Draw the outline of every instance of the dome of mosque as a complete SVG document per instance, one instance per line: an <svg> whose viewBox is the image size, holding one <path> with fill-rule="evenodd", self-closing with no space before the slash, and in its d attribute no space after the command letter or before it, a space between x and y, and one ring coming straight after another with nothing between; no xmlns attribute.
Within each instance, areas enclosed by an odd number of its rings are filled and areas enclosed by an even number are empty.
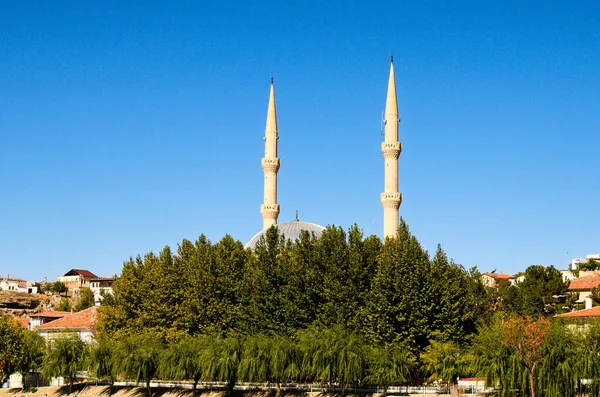
<svg viewBox="0 0 600 397"><path fill-rule="evenodd" d="M294 241L298 240L302 231L305 230L312 234L313 232L316 237L321 237L322 233L325 229L325 228L319 225L311 223L300 221L297 219L293 221L275 225L278 229L279 233L284 235L286 239ZM268 229L264 229L252 237L244 247L254 249L261 236L265 235Z"/></svg>

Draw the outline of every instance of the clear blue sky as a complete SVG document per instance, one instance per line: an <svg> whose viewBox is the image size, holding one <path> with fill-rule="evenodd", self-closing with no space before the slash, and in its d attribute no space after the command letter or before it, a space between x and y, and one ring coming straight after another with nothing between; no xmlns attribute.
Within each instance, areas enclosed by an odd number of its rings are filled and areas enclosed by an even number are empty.
<svg viewBox="0 0 600 397"><path fill-rule="evenodd" d="M399 185L404 199L399 211L423 245L432 253L439 242L451 258L467 267L515 273L534 263L565 268L571 259L600 251L600 24L600 4L596 1L557 2L553 1L368 1L292 1L82 2L4 1L0 7L0 273L30 279L54 278L72 268L86 268L103 277L119 273L125 259L205 234L215 242L227 233L244 243L261 228L263 138L270 76L274 74L280 138L279 202L281 206L280 222L292 220L297 209L303 221L349 227L355 222L368 234L382 235L382 208L378 197L383 188L380 121L385 99L390 53L395 57L403 149L399 162Z"/></svg>

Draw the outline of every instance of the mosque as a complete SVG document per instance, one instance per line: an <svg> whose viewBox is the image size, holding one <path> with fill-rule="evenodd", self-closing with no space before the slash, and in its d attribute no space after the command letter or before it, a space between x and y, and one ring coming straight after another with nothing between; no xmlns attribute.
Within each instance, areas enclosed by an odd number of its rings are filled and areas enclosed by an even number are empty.
<svg viewBox="0 0 600 397"><path fill-rule="evenodd" d="M325 228L317 224L300 221L297 214L294 221L277 224L277 220L280 212L280 206L277 202L277 174L280 167L280 159L278 155L278 133L273 79L271 79L270 93L267 114L265 136L265 155L260 162L264 173L264 203L259 207L263 220L263 229L252 237L245 247L254 249L261 236L265 235L267 230L272 226L276 226L281 234L293 241L299 239L301 231L305 230L320 237ZM384 191L380 196L383 208L384 238L397 236L399 218L398 214L402 196L398 191L398 160L401 150L401 144L398 140L398 125L399 121L393 59L391 58L384 120L385 130L385 138L381 145L382 152L384 159Z"/></svg>

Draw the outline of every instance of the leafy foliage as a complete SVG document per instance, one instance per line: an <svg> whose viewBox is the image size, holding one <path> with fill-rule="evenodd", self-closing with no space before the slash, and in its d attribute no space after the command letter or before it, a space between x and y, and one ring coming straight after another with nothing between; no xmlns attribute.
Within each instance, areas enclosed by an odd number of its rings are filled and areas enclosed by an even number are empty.
<svg viewBox="0 0 600 397"><path fill-rule="evenodd" d="M86 346L76 333L72 335L57 337L50 342L43 360L42 369L42 375L47 378L61 376L68 380L69 386L69 391L71 394L73 384L77 377L78 371L83 370L85 360Z"/></svg>
<svg viewBox="0 0 600 397"><path fill-rule="evenodd" d="M466 355L460 347L456 343L448 341L444 342L434 340L425 350L421 357L425 367L426 372L430 374L430 380L435 381L440 380L448 384L450 388L450 392L453 397L458 396L458 391L457 384L459 376L465 374L468 364Z"/></svg>
<svg viewBox="0 0 600 397"><path fill-rule="evenodd" d="M94 306L95 303L94 294L91 289L87 287L79 288L78 296L76 301L74 305L74 311L77 312L88 308Z"/></svg>
<svg viewBox="0 0 600 397"><path fill-rule="evenodd" d="M63 282L59 281L56 281L52 286L52 291L59 294L68 292L68 288L67 287Z"/></svg>
<svg viewBox="0 0 600 397"><path fill-rule="evenodd" d="M10 374L16 371L19 366L21 353L23 348L23 333L19 324L9 316L0 311L0 384L4 382Z"/></svg>
<svg viewBox="0 0 600 397"><path fill-rule="evenodd" d="M67 298L62 298L59 302L59 303L55 305L54 309L58 311L62 311L66 312L71 310L72 306L71 305L71 301Z"/></svg>
<svg viewBox="0 0 600 397"><path fill-rule="evenodd" d="M553 267L545 267L541 265L534 265L527 268L524 274L523 281L517 282L512 286L505 288L505 294L503 297L504 307L507 312L523 315L542 315L549 316L563 312L564 304L567 298L567 293L569 282L563 281L561 273Z"/></svg>

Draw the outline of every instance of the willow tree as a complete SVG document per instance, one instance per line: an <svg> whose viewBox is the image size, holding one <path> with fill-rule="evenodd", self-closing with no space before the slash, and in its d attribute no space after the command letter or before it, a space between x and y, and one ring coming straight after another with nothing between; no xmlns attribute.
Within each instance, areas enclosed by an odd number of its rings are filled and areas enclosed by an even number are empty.
<svg viewBox="0 0 600 397"><path fill-rule="evenodd" d="M434 381L439 380L446 382L449 386L451 396L456 397L459 395L458 390L458 377L464 374L467 369L468 363L465 352L459 345L451 341L442 342L433 340L421 356L425 371L430 375L430 380Z"/></svg>
<svg viewBox="0 0 600 397"><path fill-rule="evenodd" d="M203 377L206 372L206 368L211 363L204 360L208 357L202 353L214 342L214 337L203 335L187 336L172 344L161 353L159 360L159 371L160 375L169 379L181 380L192 379L193 383L192 388L194 397L197 395L197 384Z"/></svg>
<svg viewBox="0 0 600 397"><path fill-rule="evenodd" d="M581 375L579 364L580 360L579 339L586 340L585 336L577 332L573 332L566 327L561 321L555 320L551 325L551 329L544 341L542 345L542 354L543 358L539 366L538 381L541 390L544 390L544 397L573 397L576 395Z"/></svg>
<svg viewBox="0 0 600 397"><path fill-rule="evenodd" d="M118 369L117 354L117 343L112 339L104 336L100 336L95 343L90 346L89 357L89 369L98 379L107 378L110 382L110 392L112 393L114 382L116 378Z"/></svg>
<svg viewBox="0 0 600 397"><path fill-rule="evenodd" d="M152 390L150 384L151 380L156 377L158 371L160 352L164 349L164 344L159 335L155 332L145 332L140 334L130 336L119 341L116 358L118 372L129 379L133 379L137 382L144 382L148 396L152 396Z"/></svg>
<svg viewBox="0 0 600 397"><path fill-rule="evenodd" d="M42 375L47 378L56 377L64 377L67 381L69 385L69 393L72 392L73 385L77 377L77 373L84 369L86 347L86 343L80 339L78 335L74 334L72 335L58 337L49 342L47 350L42 363Z"/></svg>
<svg viewBox="0 0 600 397"><path fill-rule="evenodd" d="M339 325L328 329L311 328L300 333L299 340L299 346L302 351L305 375L317 381L328 383L339 381L341 388L342 397L348 384L358 384L363 381L366 375L368 352L364 338L359 334L351 332L345 327Z"/></svg>
<svg viewBox="0 0 600 397"><path fill-rule="evenodd" d="M227 386L228 394L231 395L238 377L238 372L241 355L241 343L239 338L232 336L226 338L214 340L215 346L216 360L214 363L214 371L215 379L222 382L226 382Z"/></svg>
<svg viewBox="0 0 600 397"><path fill-rule="evenodd" d="M415 366L416 362L414 356L407 347L402 344L397 342L393 342L382 346L374 346L370 348L368 359L368 374L365 380L370 384L382 387L385 395L389 386L402 384L408 382L411 372Z"/></svg>

